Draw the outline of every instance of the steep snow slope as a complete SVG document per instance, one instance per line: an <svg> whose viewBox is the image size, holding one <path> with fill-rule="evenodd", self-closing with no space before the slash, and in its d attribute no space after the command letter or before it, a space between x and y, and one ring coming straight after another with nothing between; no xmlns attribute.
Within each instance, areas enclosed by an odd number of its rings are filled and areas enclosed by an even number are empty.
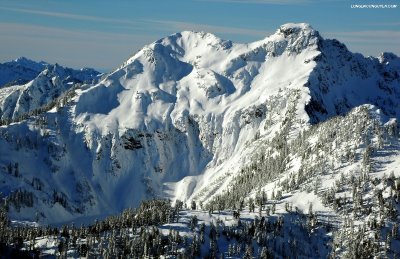
<svg viewBox="0 0 400 259"><path fill-rule="evenodd" d="M80 93L74 111L76 115L76 124L81 126L90 150L97 151L91 155L98 159L93 164L94 175L101 175L101 170L107 168L115 174L122 175L115 179L129 197L138 197L136 176L146 182L148 192L163 195L163 188L174 198L180 193L171 193L169 189L182 191L181 199L189 197L196 182L193 177L185 179L185 183L177 189L173 184L187 176L199 176L207 167L211 168L224 162L234 154L240 154L247 142L252 140L257 131L263 130L262 122L265 118L266 110L265 103L268 97L282 88L301 89L307 81L308 75L314 67L313 63L304 64L304 60L317 55L318 33L305 24L298 28L293 25L288 25L274 35L262 41L247 45L235 44L221 40L210 34L187 32L176 34L147 46L133 57L123 66L100 83ZM302 103L298 107L304 106L308 98L307 91L301 92ZM109 144L99 139L99 135L110 135ZM282 70L278 68L290 64L294 69ZM293 34L284 35L285 30L290 30L295 27ZM95 105L107 99L105 106ZM307 116L304 112L298 116L306 120ZM110 187L108 182L103 184L105 189ZM117 202L132 202L132 199ZM105 191L106 195L116 196ZM130 180L125 179L127 173Z"/></svg>
<svg viewBox="0 0 400 259"><path fill-rule="evenodd" d="M177 33L146 46L98 83L76 89L53 109L25 121L0 127L0 164L3 168L0 176L3 183L1 190L7 196L21 188L27 190L21 206L11 206L11 214L17 218L32 218L37 210L39 221L55 223L83 216L110 214L130 206L135 206L143 199L156 196L182 200L211 201L234 183L234 176L253 159L253 154L281 135L289 141L296 138L302 130L310 128L313 124L347 112L361 104L373 104L380 108L383 123L391 117L399 119L399 58L391 54L384 54L379 58L367 58L351 53L341 44L334 40L325 40L308 24L284 24L274 34L260 41L248 44L239 44L219 39L212 34L192 32ZM48 81L44 80L36 88L41 89ZM294 163L295 158L288 159L284 163ZM39 95L33 95L36 104ZM66 89L61 85L55 89Z"/></svg>

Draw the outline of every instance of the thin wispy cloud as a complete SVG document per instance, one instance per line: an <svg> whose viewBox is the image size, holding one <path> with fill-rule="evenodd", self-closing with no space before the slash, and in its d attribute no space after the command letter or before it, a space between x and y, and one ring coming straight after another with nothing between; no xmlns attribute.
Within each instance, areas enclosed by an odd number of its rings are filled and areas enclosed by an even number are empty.
<svg viewBox="0 0 400 259"><path fill-rule="evenodd" d="M81 15L70 13L56 12L52 12L40 10L27 9L23 8L17 8L1 7L0 5L0 10L12 11L13 12L31 14L45 16L75 20L85 21L100 22L119 24L130 25L139 25L143 24L139 21L134 21L123 19L110 18L94 16L86 15Z"/></svg>
<svg viewBox="0 0 400 259"><path fill-rule="evenodd" d="M3 34L19 36L24 37L24 36L36 38L42 38L48 36L52 38L63 39L78 38L84 41L111 41L115 42L117 39L125 41L129 41L136 38L149 37L149 35L135 33L135 34L112 32L101 32L89 30L71 30L63 28L56 28L44 26L36 25L31 25L15 23L0 23L0 29Z"/></svg>
<svg viewBox="0 0 400 259"><path fill-rule="evenodd" d="M374 26L400 26L400 22L376 22L374 23L367 23L363 25Z"/></svg>
<svg viewBox="0 0 400 259"><path fill-rule="evenodd" d="M302 4L306 4L311 2L311 0L198 0L196 1L203 2L212 2L231 3L250 4L264 4L283 5L287 5Z"/></svg>
<svg viewBox="0 0 400 259"><path fill-rule="evenodd" d="M360 52L365 55L377 56L382 52L387 52L400 53L400 45L397 43L400 42L400 32L391 30L367 30L365 31L357 31L335 32L328 32L321 34L325 38L336 39L345 44L351 51L356 52Z"/></svg>
<svg viewBox="0 0 400 259"><path fill-rule="evenodd" d="M299 5L312 4L324 2L324 3L331 2L345 2L349 0L197 0L195 1L202 2L218 2L222 3L243 4L259 4L280 5Z"/></svg>
<svg viewBox="0 0 400 259"><path fill-rule="evenodd" d="M400 42L400 31L390 30L369 30L365 31L359 31L337 32L329 32L324 34L330 38L336 38L343 41L348 42L372 43L396 43Z"/></svg>
<svg viewBox="0 0 400 259"><path fill-rule="evenodd" d="M91 66L107 70L115 67L122 63L128 57L145 45L157 39L156 37L145 34L133 34L95 31L87 30L72 30L61 28L55 28L43 26L12 23L0 23L0 30L2 34L2 46L9 51L0 53L0 59L5 61L13 59L20 56L26 56L33 59L40 60L44 59L49 62L53 63L58 62L64 65L75 67Z"/></svg>
<svg viewBox="0 0 400 259"><path fill-rule="evenodd" d="M337 35L350 35L354 36L371 37L399 37L400 35L400 31L390 30L366 30L364 31L357 31L337 32L331 32L328 34Z"/></svg>

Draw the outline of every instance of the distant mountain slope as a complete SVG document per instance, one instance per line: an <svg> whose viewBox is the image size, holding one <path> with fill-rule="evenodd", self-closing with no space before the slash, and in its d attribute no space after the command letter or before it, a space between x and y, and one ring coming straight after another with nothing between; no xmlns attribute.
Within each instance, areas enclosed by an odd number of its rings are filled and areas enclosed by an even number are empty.
<svg viewBox="0 0 400 259"><path fill-rule="evenodd" d="M342 149L323 153L343 156L347 147L357 149L352 154L359 159L369 142L376 143L370 131L348 133L361 138L355 140L334 135L322 140L316 129L345 127L349 132L357 129L350 126L364 120L362 116L348 115L345 123L334 119L336 115L363 114L366 108L382 130L389 121L394 132L398 132L400 94L399 57L386 53L378 58L366 57L349 52L344 45L335 40L325 40L309 24L284 24L272 35L262 40L247 44L237 44L203 32L181 32L149 44L100 81L76 88L72 87L76 81L74 75L57 66L47 69L26 85L1 89L0 96L2 117L9 119L28 113L28 119L15 123L7 123L0 127L0 179L3 183L0 191L10 198L10 214L16 218L31 218L38 212L39 221L49 223L63 222L81 217L110 214L138 204L145 198L161 197L214 204L216 199L235 186L236 177L251 170L252 160L269 157L273 174L258 186L251 186L242 192L243 199L249 199L257 188L278 189L280 181L306 167L313 182L323 173L321 168L311 167L313 160L326 161L319 158L319 149L309 148L317 153L302 157L303 152L286 149L295 141L300 141L305 133L310 144L324 145L329 140ZM396 133L382 146L397 155ZM395 154L393 159L382 164L382 175L399 162ZM347 160L336 159L334 173L340 174L347 165ZM51 109L41 109L33 114L29 112L49 103L50 99L55 101ZM302 181L293 191L307 187L310 183ZM294 204L304 208L303 200L293 200ZM314 199L325 207L317 195ZM358 160L352 162L354 167L360 164ZM309 149L308 145L302 144L301 149Z"/></svg>
<svg viewBox="0 0 400 259"><path fill-rule="evenodd" d="M5 121L18 119L22 116L26 117L27 114L41 108L42 106L47 105L62 95L68 90L73 87L77 87L78 84L93 83L100 79L100 73L92 69L86 68L79 70L75 70L63 67L57 64L53 65L47 64L42 62L38 63L28 60L24 58L20 58L15 61L2 64L8 68L13 68L15 75L20 77L17 81L7 82L10 84L23 81L29 78L29 83L0 88L0 119ZM0 68L0 73L7 72L7 69ZM15 72L22 69L22 75ZM34 78L30 79L31 75Z"/></svg>
<svg viewBox="0 0 400 259"><path fill-rule="evenodd" d="M22 57L12 61L0 64L0 88L6 86L21 84L25 84L35 78L48 64L42 61L40 62L36 62L28 59L24 57Z"/></svg>

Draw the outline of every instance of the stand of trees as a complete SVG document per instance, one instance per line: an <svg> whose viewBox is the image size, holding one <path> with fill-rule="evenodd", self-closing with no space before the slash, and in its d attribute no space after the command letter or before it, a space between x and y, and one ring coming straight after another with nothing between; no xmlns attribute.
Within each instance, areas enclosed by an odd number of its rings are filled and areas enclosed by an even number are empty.
<svg viewBox="0 0 400 259"><path fill-rule="evenodd" d="M219 258L223 257L258 258L281 258L298 256L311 257L318 255L326 257L329 251L328 247L321 247L321 240L328 242L323 236L325 232L318 226L310 227L309 216L294 212L282 216L258 217L252 220L236 217L234 226L226 226L222 220L218 220L207 225L197 219L196 215L191 216L187 226L193 233L189 236L183 236L174 227L170 227L166 234L163 224L177 222L179 218L180 207L172 207L168 200L152 200L143 202L138 209L128 209L119 215L113 216L88 226L65 225L59 228L49 227L37 227L25 225L11 226L3 207L0 211L0 258L14 257L23 258L39 258L43 252L37 245L39 241L44 238L50 243L55 242L56 251L54 255L60 258L74 257L103 258L158 258L162 256L178 258Z"/></svg>
<svg viewBox="0 0 400 259"><path fill-rule="evenodd" d="M400 252L400 244L391 232L397 232L399 216L399 192L400 180L392 173L390 177L382 176L372 177L380 165L374 161L374 157L385 151L384 147L390 147L399 143L399 133L398 126L394 123L382 125L378 118L374 117L367 106L362 106L354 110L344 117L338 116L301 132L294 138L289 137L293 122L295 109L288 108L280 131L259 150L251 159L251 163L241 169L238 175L233 178L232 182L227 190L217 195L204 206L211 212L229 210L240 212L247 205L250 211L259 211L259 215L269 215L275 212L276 203L280 203L284 193L289 196L292 191L301 191L312 192L319 197L324 205L333 208L338 215L346 219L347 223L336 232L332 253L334 257L338 255L354 258L364 258L372 255L381 256L397 256ZM338 174L336 165L351 165L358 162L359 167L355 167L354 171ZM334 178L334 186L321 188L321 177L327 176ZM291 170L290 160L299 159L300 166L297 171ZM268 190L268 196L262 187L274 181L274 190ZM380 223L371 225L365 220L372 218ZM293 210L288 202L284 207L288 213ZM318 214L309 219L318 222ZM353 222L363 222L361 225ZM351 194L346 197L345 193Z"/></svg>

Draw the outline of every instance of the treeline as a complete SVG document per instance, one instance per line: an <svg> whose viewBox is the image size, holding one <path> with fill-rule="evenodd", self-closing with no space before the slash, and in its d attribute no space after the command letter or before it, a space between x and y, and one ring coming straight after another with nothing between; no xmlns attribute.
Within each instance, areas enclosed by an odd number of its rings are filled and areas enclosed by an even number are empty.
<svg viewBox="0 0 400 259"><path fill-rule="evenodd" d="M235 213L234 224L226 225L224 221L218 219L207 225L199 220L195 214L190 216L188 220L179 221L182 203L178 202L176 206L171 206L168 200L152 200L143 202L138 209L128 209L119 215L110 217L88 226L65 225L59 228L51 227L38 227L25 225L11 226L4 209L0 209L0 258L16 257L21 258L39 258L45 249L38 246L39 240L46 239L46 243L51 243L56 250L54 256L61 258L73 257L102 258L158 258L162 257L185 258L223 258L227 257L246 258L283 258L299 256L309 257L318 256L326 257L329 250L327 246L322 246L323 242L328 243L323 229L315 224L311 224L313 211L306 215L293 211L285 215L256 217L255 219L241 218L239 213ZM186 225L191 231L191 235L181 235L178 231L179 227L167 227L162 225L168 223L174 223L179 222ZM182 215L189 212L185 211Z"/></svg>
<svg viewBox="0 0 400 259"><path fill-rule="evenodd" d="M69 226L65 225L59 228L49 227L36 227L24 225L11 226L7 215L7 211L3 205L0 210L0 258L8 258L15 255L36 257L40 255L41 251L36 245L37 238L44 237L57 243L57 254L60 258L84 256L88 256L108 258L124 258L129 257L134 258L141 257L150 251L155 255L160 255L167 252L161 246L161 241L165 239L156 226L175 221L180 217L178 217L179 209L171 206L169 200L151 200L142 202L138 209L128 209L116 216L112 216L88 226L83 226L77 227L73 225ZM158 244L161 247L154 247ZM154 242L158 240L159 243Z"/></svg>
<svg viewBox="0 0 400 259"><path fill-rule="evenodd" d="M398 218L400 187L400 180L392 174L389 178L380 176L370 177L381 166L375 162L373 158L383 152L389 152L391 146L398 145L399 139L399 132L397 123L393 121L384 125L371 112L368 106L362 106L354 110L344 117L338 116L318 125L314 125L298 134L294 139L289 137L291 126L293 122L295 109L288 108L281 130L270 140L265 141L264 148L253 155L250 163L242 168L226 190L216 196L203 207L211 212L229 210L241 211L247 205L251 211L257 210L260 215L274 213L277 203L282 203L281 199L294 191L302 191L311 192L320 197L325 206L332 208L349 222L362 222L371 217L381 222L372 229L360 226L361 232L353 224L352 235L348 236L342 234L343 228L335 235L341 238L340 244L334 243L335 250L340 247L340 255L364 256L371 253L378 256L400 254L400 245L390 247L390 244L399 240L388 234L396 231L391 229ZM348 166L356 163L360 165L350 172L338 174L337 166ZM332 188L322 184L321 178L326 177L334 179ZM273 190L265 190L261 188L274 181ZM296 170L292 169L294 159L300 165ZM366 237L375 233L377 237L372 241ZM285 204L285 209L290 208L290 204ZM363 249L364 245L368 245L369 249Z"/></svg>

